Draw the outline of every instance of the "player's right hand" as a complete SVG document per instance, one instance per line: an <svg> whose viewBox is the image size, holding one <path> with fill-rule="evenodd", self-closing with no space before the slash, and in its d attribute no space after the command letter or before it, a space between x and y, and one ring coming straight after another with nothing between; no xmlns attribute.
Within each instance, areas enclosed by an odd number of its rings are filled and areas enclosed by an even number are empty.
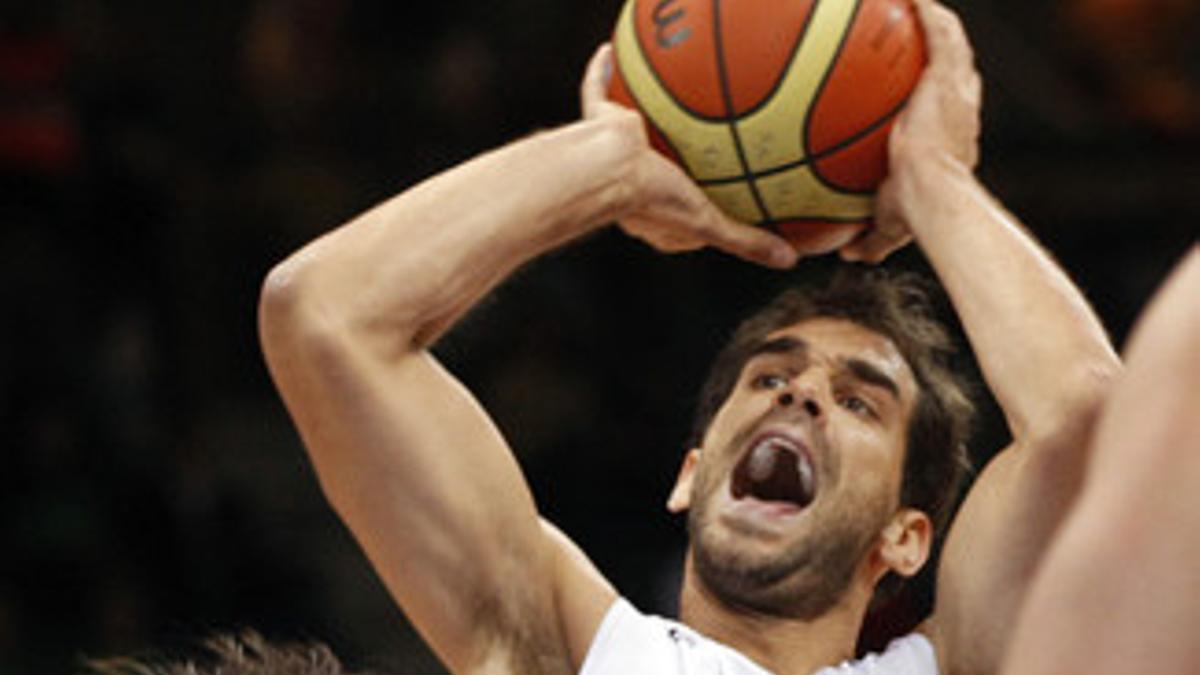
<svg viewBox="0 0 1200 675"><path fill-rule="evenodd" d="M902 185L905 172L915 171L923 164L942 163L968 173L973 172L979 160L980 112L982 97L982 81L974 63L974 52L961 20L953 11L935 0L914 0L924 32L929 60L922 77L893 128L889 138L889 175L877 193L875 226L841 250L842 259L877 263L912 240L905 212Z"/></svg>
<svg viewBox="0 0 1200 675"><path fill-rule="evenodd" d="M614 66L611 44L600 45L589 62L581 87L583 118L589 120L608 119L639 148L623 178L625 198L617 217L619 226L628 234L646 242L659 251L667 253L690 251L710 246L757 264L780 269L791 268L800 255L786 240L764 229L735 221L722 212L687 175L681 168L653 150L649 143L641 114L608 100L606 93Z"/></svg>

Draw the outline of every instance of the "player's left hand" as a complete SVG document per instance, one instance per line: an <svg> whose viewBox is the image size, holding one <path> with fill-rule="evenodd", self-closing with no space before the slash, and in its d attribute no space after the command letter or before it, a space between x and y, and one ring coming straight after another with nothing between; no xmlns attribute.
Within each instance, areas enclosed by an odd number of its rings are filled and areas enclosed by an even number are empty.
<svg viewBox="0 0 1200 675"><path fill-rule="evenodd" d="M623 208L615 214L619 227L626 233L647 243L660 252L677 253L712 247L754 263L780 269L793 267L799 254L787 240L765 229L734 221L717 207L681 168L653 149L648 140L643 119L639 113L609 100L606 93L614 66L611 45L602 45L595 53L588 66L581 87L581 99L584 119L612 122L637 149L621 179L625 196Z"/></svg>
<svg viewBox="0 0 1200 675"><path fill-rule="evenodd" d="M839 251L844 260L878 263L913 239L901 203L903 197L901 186L905 173L924 163L934 162L953 165L972 173L979 159L980 113L983 85L974 64L974 54L960 19L954 12L934 0L914 0L925 35L929 62L905 109L898 118L889 138L889 175L876 194L875 226Z"/></svg>

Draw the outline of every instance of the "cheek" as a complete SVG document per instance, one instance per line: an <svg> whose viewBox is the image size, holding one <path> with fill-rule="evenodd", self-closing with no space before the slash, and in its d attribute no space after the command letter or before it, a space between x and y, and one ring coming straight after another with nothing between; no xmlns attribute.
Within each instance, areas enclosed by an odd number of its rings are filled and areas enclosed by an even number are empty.
<svg viewBox="0 0 1200 675"><path fill-rule="evenodd" d="M844 410L839 410L836 428L845 441L859 444L876 449L877 453L884 459L893 458L906 446L907 429L905 424L886 415L881 419L863 417Z"/></svg>
<svg viewBox="0 0 1200 675"><path fill-rule="evenodd" d="M902 470L904 447L904 439L889 431L872 425L842 425L835 440L836 446L842 448L841 456L848 474L857 482L869 483L873 491L883 486L891 487L899 484Z"/></svg>
<svg viewBox="0 0 1200 675"><path fill-rule="evenodd" d="M717 489L727 472L723 464L713 461L706 457L697 467L692 491L695 498L706 499Z"/></svg>
<svg viewBox="0 0 1200 675"><path fill-rule="evenodd" d="M749 412L746 401L735 392L727 400L714 416L702 440L705 448L718 451L727 446L738 430L740 422L746 419Z"/></svg>
<svg viewBox="0 0 1200 675"><path fill-rule="evenodd" d="M713 473L708 466L698 466L696 470L690 490L688 511L694 516L707 513L709 505L712 501L716 482L713 478Z"/></svg>
<svg viewBox="0 0 1200 675"><path fill-rule="evenodd" d="M771 412L775 401L774 396L756 395L745 390L742 385L730 394L714 415L702 440L706 447L720 448L728 445L746 426L754 424Z"/></svg>

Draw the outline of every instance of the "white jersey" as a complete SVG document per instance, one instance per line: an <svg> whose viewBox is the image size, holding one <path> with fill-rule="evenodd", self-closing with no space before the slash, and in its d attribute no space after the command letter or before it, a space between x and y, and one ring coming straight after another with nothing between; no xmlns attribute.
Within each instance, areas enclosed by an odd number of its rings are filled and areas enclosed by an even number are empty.
<svg viewBox="0 0 1200 675"><path fill-rule="evenodd" d="M595 636L579 675L773 675L734 649L699 634L681 623L655 616L642 614L624 599L618 599L609 610ZM932 644L922 635L915 633L892 641L882 653L869 655L862 659L819 670L813 675L938 675L938 668Z"/></svg>

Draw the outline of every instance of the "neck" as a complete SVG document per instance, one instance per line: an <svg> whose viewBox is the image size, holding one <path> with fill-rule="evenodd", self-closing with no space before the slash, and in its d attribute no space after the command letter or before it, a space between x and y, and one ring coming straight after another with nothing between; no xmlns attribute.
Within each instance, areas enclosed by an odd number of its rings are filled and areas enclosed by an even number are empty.
<svg viewBox="0 0 1200 675"><path fill-rule="evenodd" d="M732 607L712 594L695 572L689 554L686 566L680 600L680 614L682 622L704 635L734 649L776 675L805 675L852 658L872 591L856 579L839 603L818 618L804 620L760 614L743 608Z"/></svg>

